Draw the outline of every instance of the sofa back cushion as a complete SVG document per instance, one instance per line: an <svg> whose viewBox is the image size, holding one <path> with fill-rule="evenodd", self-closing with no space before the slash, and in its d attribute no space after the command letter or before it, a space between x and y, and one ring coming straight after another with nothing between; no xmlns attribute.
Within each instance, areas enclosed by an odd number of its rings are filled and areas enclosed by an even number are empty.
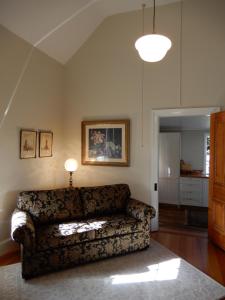
<svg viewBox="0 0 225 300"><path fill-rule="evenodd" d="M90 216L107 214L123 212L125 209L128 200L130 196L130 190L128 185L124 184L117 184L113 185L108 185L96 187L86 187L80 188L80 196L83 203L84 213L86 216Z"/></svg>
<svg viewBox="0 0 225 300"><path fill-rule="evenodd" d="M70 189L61 189L49 190L31 191L21 192L17 199L17 207L22 210L29 212L32 218L35 223L52 223L64 220L70 220L76 218L83 218L83 211L78 188L72 188Z"/></svg>

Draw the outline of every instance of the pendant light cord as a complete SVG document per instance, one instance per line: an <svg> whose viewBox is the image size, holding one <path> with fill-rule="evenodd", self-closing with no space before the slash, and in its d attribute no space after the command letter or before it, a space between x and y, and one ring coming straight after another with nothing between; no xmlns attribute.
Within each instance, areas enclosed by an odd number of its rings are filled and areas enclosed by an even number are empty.
<svg viewBox="0 0 225 300"><path fill-rule="evenodd" d="M142 59L141 66L141 146L143 149L144 145L144 62ZM143 35L144 35L145 15L144 13L145 11L146 4L142 4L142 31Z"/></svg>
<svg viewBox="0 0 225 300"><path fill-rule="evenodd" d="M145 18L145 10L146 4L142 4L142 33L144 36L144 32Z"/></svg>
<svg viewBox="0 0 225 300"><path fill-rule="evenodd" d="M181 0L180 3L180 59L179 64L180 66L179 71L180 75L179 90L179 105L182 106L182 68L183 46L183 0Z"/></svg>
<svg viewBox="0 0 225 300"><path fill-rule="evenodd" d="M155 0L153 0L154 2L153 15L153 33L154 35L156 31L155 30Z"/></svg>
<svg viewBox="0 0 225 300"><path fill-rule="evenodd" d="M141 146L143 149L144 145L144 61L142 61L141 64Z"/></svg>

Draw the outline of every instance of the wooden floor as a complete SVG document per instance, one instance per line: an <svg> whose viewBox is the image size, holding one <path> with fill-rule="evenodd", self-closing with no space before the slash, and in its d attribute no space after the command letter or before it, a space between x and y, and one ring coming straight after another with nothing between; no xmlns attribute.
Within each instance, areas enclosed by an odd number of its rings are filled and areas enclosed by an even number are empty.
<svg viewBox="0 0 225 300"><path fill-rule="evenodd" d="M208 240L207 227L207 220L199 223L203 225L199 227L188 226L188 218L187 209L184 207L179 207L175 205L159 204L159 217L160 231L152 233L152 237L157 241L169 249L173 252L187 261L225 286L225 252L216 246ZM197 217L201 217L200 213Z"/></svg>
<svg viewBox="0 0 225 300"><path fill-rule="evenodd" d="M190 229L184 228L180 226L161 226L159 231L152 233L152 238L154 239L172 251L176 254L181 257L225 286L225 252L218 248L208 240L207 234L207 230L199 230L191 228ZM6 255L4 257L0 257L0 266L11 264L15 263L20 261L20 257L18 252L14 252Z"/></svg>
<svg viewBox="0 0 225 300"><path fill-rule="evenodd" d="M225 252L216 246L208 240L207 231L205 230L199 230L191 228L190 229L184 228L177 226L161 226L159 231L152 233L152 238L169 249L176 254L187 261L191 264L225 286Z"/></svg>
<svg viewBox="0 0 225 300"><path fill-rule="evenodd" d="M160 202L159 207L159 224L162 225L189 225L198 227L207 228L208 226L208 209L205 207L184 206L180 206L167 204L161 204Z"/></svg>
<svg viewBox="0 0 225 300"><path fill-rule="evenodd" d="M20 262L20 256L19 252L16 251L16 252L9 253L5 255L0 257L0 266L8 265Z"/></svg>

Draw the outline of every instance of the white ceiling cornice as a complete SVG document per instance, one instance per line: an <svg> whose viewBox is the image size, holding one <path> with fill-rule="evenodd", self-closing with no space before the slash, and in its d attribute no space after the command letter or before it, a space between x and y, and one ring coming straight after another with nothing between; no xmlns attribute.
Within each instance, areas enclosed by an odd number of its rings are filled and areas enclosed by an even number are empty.
<svg viewBox="0 0 225 300"><path fill-rule="evenodd" d="M55 0L0 0L0 21L2 25L14 33L61 63L64 64L72 57L81 46L95 30L100 23L108 16L116 14L140 9L144 0ZM181 0L158 0L156 4L161 5L179 1ZM152 1L146 0L145 2L148 7L152 5Z"/></svg>

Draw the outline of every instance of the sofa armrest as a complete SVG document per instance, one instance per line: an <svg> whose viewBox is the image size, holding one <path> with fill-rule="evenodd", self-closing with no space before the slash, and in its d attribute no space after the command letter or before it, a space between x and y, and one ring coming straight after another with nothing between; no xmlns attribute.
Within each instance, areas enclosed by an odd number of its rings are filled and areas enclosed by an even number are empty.
<svg viewBox="0 0 225 300"><path fill-rule="evenodd" d="M23 244L23 246L31 251L35 250L35 229L31 216L27 212L19 210L20 209L15 209L12 216L11 225L11 235L12 239L18 243Z"/></svg>
<svg viewBox="0 0 225 300"><path fill-rule="evenodd" d="M149 223L150 223L150 219L155 217L155 208L140 201L135 199L130 198L127 205L126 210L127 214L141 221L146 221L144 220L149 219Z"/></svg>

